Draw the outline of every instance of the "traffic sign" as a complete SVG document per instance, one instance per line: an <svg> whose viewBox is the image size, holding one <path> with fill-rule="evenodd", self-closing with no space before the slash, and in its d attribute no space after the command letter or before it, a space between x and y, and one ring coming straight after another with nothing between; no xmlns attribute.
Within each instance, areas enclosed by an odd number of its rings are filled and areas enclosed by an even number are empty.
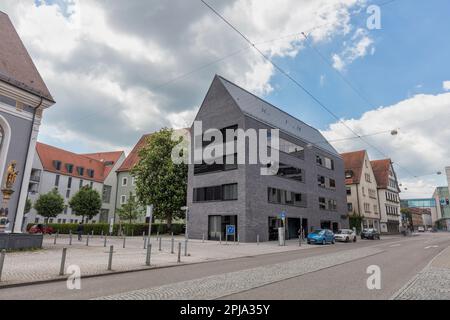
<svg viewBox="0 0 450 320"><path fill-rule="evenodd" d="M286 216L286 213L283 211L280 216L282 220L285 220Z"/></svg>
<svg viewBox="0 0 450 320"><path fill-rule="evenodd" d="M226 231L227 235L235 235L236 229L234 225L227 225L226 227Z"/></svg>

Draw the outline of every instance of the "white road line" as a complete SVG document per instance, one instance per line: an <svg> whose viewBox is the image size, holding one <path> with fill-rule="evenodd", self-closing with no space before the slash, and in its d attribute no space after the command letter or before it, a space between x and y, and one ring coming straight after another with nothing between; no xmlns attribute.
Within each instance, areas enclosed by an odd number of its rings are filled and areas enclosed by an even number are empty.
<svg viewBox="0 0 450 320"><path fill-rule="evenodd" d="M388 247L392 248L395 247L399 247L402 245L400 244L394 244Z"/></svg>
<svg viewBox="0 0 450 320"><path fill-rule="evenodd" d="M432 248L437 248L440 246L436 245L432 245L434 246L428 246L424 248L426 250Z"/></svg>

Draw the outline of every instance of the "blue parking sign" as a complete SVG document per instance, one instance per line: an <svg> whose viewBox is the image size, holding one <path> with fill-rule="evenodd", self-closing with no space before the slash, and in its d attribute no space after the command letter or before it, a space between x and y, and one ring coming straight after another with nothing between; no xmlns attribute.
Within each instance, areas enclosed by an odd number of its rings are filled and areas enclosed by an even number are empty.
<svg viewBox="0 0 450 320"><path fill-rule="evenodd" d="M226 227L226 231L227 235L235 235L235 226L233 225L227 225Z"/></svg>

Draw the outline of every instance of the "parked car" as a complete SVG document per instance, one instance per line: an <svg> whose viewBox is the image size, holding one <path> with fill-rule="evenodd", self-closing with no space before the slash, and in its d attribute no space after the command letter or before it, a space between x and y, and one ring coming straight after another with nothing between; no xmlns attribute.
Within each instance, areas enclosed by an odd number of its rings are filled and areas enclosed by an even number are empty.
<svg viewBox="0 0 450 320"><path fill-rule="evenodd" d="M54 229L51 227L46 225L40 224L36 224L29 228L28 232L31 234L48 234L50 235L54 233Z"/></svg>
<svg viewBox="0 0 450 320"><path fill-rule="evenodd" d="M357 237L356 232L350 229L340 229L335 235L335 239L336 241L345 242L355 242L357 241Z"/></svg>
<svg viewBox="0 0 450 320"><path fill-rule="evenodd" d="M325 245L328 243L334 244L335 242L335 237L334 233L330 230L326 229L318 229L308 234L307 239L307 243L310 244L320 244Z"/></svg>
<svg viewBox="0 0 450 320"><path fill-rule="evenodd" d="M425 232L425 228L421 226L418 227L418 232L424 233Z"/></svg>
<svg viewBox="0 0 450 320"><path fill-rule="evenodd" d="M380 240L380 236L379 232L375 229L363 229L361 235L361 239L379 240Z"/></svg>

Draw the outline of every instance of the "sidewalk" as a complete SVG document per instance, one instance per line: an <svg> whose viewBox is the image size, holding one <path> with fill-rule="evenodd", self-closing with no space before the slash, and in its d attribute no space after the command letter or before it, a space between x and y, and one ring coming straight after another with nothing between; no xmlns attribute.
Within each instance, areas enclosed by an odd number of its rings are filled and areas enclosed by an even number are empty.
<svg viewBox="0 0 450 320"><path fill-rule="evenodd" d="M449 247L443 251L420 273L412 281L405 289L392 299L399 300L450 300L450 247Z"/></svg>
<svg viewBox="0 0 450 320"><path fill-rule="evenodd" d="M104 248L104 238L97 236L89 238L89 246L85 246L87 238L85 235L82 242L77 241L76 236L73 237L71 247L69 243L69 237L60 235L54 245L54 236L45 236L43 250L28 252L21 252L7 253L4 264L0 287L18 284L66 278L68 276L58 276L63 248L67 248L66 271L68 266L75 265L80 267L82 277L151 268L166 267L177 265L179 243L181 243L181 264L199 263L209 261L229 259L275 253L302 250L322 247L303 244L300 248L296 240L288 241L286 246L280 247L277 242L271 242L255 244L224 242L193 240L188 241L188 255L185 257L184 246L184 237L174 237L174 254L171 253L172 242L170 237L163 237L161 243L161 251L159 251L159 243L154 235L151 239L151 267L145 266L146 254L143 237L126 238L125 248L123 248L123 238L107 238L107 244ZM112 271L107 271L110 245L114 245L114 250L112 266Z"/></svg>

